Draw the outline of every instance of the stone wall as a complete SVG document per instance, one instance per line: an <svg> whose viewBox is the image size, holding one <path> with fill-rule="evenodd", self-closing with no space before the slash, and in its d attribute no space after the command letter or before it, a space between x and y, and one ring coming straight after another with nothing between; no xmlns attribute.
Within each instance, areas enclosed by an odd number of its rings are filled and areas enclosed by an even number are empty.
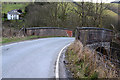
<svg viewBox="0 0 120 80"><path fill-rule="evenodd" d="M35 29L37 28L31 29L30 28L25 30L27 36L35 35L40 36L69 36L67 32L65 31L67 30L56 28L39 28Z"/></svg>
<svg viewBox="0 0 120 80"><path fill-rule="evenodd" d="M110 53L110 42L98 42L96 43L85 45L91 49L95 50L100 47L102 48L102 47L106 48L104 49L107 50L107 53Z"/></svg>
<svg viewBox="0 0 120 80"><path fill-rule="evenodd" d="M76 39L80 40L84 45L90 44L98 42L111 42L113 37L113 32L110 30L102 28L98 28L92 27L93 28L88 27L85 27L81 28L77 28L77 29L76 33L77 31L76 38Z"/></svg>

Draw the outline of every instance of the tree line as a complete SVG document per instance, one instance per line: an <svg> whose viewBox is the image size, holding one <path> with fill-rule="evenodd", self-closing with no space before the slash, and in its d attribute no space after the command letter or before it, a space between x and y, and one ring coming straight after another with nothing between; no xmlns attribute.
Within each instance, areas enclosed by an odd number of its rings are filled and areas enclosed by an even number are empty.
<svg viewBox="0 0 120 80"><path fill-rule="evenodd" d="M51 26L58 27L65 27L75 29L73 28L80 27L99 27L108 28L112 29L111 24L118 28L118 21L117 17L111 17L110 15L106 15L107 12L104 12L108 10L109 4L101 3L84 2L75 3L73 2L35 2L26 7L25 10L27 14L25 17L25 22L28 28L29 27L34 26L32 27L39 26L46 26L53 27ZM109 13L107 14L111 14L111 15L113 14Z"/></svg>

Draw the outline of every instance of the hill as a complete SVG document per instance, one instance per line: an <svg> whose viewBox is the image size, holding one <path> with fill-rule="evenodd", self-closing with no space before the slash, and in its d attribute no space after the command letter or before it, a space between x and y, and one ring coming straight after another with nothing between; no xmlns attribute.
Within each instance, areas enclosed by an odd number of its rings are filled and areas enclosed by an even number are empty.
<svg viewBox="0 0 120 80"><path fill-rule="evenodd" d="M110 5L108 7L108 9L120 15L120 9L119 11L120 4L112 3L106 5Z"/></svg>
<svg viewBox="0 0 120 80"><path fill-rule="evenodd" d="M2 3L2 13L8 14L7 13L8 11L16 9L20 9L24 12L25 7L30 3Z"/></svg>
<svg viewBox="0 0 120 80"><path fill-rule="evenodd" d="M110 3L116 3L120 4L120 1L114 1L112 2Z"/></svg>
<svg viewBox="0 0 120 80"><path fill-rule="evenodd" d="M100 27L113 29L111 28L111 24L112 24L116 27L118 27L118 9L118 5L113 3L105 4L104 5L109 7L103 11L101 17L100 12L101 4L89 3L88 2L84 3L84 8L82 8L82 3L78 3L80 6L74 4L70 2L63 2L65 3L60 2L56 2L46 3L47 2L38 3L38 2L33 4L25 3L18 3L6 4L8 3L1 5L3 6L2 13L6 13L10 10L16 9L17 8L21 8L23 11L24 13L26 6L26 15L24 15L24 22L14 21L6 21L10 23L8 25L12 27L17 27L19 24L19 28L21 28L23 27L23 23L26 27L33 27L37 26L41 27L45 26L44 27L54 26L52 27L64 27L74 29L78 26L80 27L84 26L91 27ZM4 22L2 23L6 24L6 22ZM10 25L12 24L11 23L13 24L15 25ZM3 26L5 26L4 24ZM104 6L103 7L104 9Z"/></svg>

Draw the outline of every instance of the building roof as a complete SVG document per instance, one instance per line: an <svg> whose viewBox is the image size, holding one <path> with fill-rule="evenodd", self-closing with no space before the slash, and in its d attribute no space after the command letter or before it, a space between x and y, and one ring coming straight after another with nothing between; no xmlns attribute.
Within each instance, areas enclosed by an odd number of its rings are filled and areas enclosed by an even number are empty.
<svg viewBox="0 0 120 80"><path fill-rule="evenodd" d="M12 10L7 13L13 15L19 15L23 13L18 11L20 10L16 9L14 10Z"/></svg>

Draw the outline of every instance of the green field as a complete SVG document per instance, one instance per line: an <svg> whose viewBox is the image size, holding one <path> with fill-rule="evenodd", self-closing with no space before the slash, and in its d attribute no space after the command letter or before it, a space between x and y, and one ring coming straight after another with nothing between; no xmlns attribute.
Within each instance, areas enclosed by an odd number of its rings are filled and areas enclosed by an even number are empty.
<svg viewBox="0 0 120 80"><path fill-rule="evenodd" d="M24 13L25 7L30 3L26 3L22 4L23 3L15 4L7 4L9 3L5 4L2 3L2 13L7 13L9 11L16 9L21 9Z"/></svg>

